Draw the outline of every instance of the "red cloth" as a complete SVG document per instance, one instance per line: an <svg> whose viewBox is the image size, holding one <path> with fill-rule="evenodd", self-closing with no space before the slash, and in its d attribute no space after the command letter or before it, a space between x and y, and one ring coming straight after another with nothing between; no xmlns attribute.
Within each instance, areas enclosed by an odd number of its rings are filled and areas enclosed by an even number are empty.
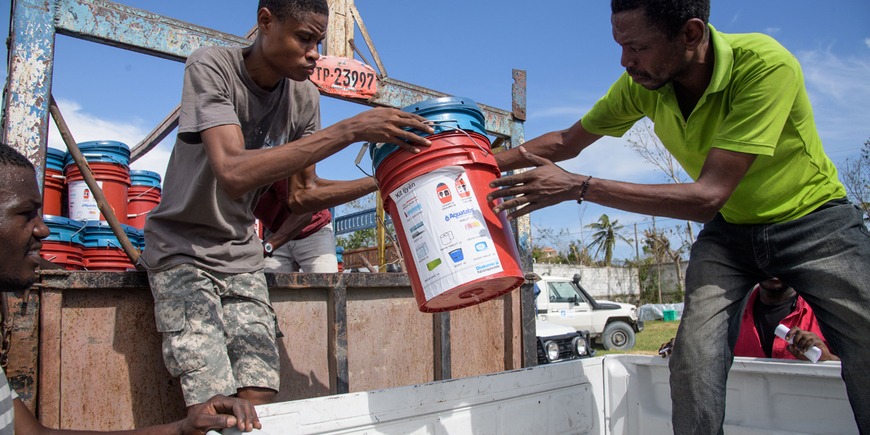
<svg viewBox="0 0 870 435"><path fill-rule="evenodd" d="M262 225L270 231L274 233L278 230L283 222L290 217L291 213L290 209L286 205L286 201L289 195L286 178L273 183L260 198L254 210L254 216L259 219ZM300 240L320 230L331 222L331 213L327 210L321 210L313 214L311 223L302 230L293 240Z"/></svg>
<svg viewBox="0 0 870 435"><path fill-rule="evenodd" d="M760 293L757 285L751 295L744 311L740 330L740 334L734 350L734 356L766 358L754 322L753 307ZM796 326L804 330L814 332L828 345L821 331L818 322L813 313L811 307L798 295L795 310L780 323L791 328ZM784 340L776 338L773 345L771 357L775 359L797 359L785 347L789 344Z"/></svg>

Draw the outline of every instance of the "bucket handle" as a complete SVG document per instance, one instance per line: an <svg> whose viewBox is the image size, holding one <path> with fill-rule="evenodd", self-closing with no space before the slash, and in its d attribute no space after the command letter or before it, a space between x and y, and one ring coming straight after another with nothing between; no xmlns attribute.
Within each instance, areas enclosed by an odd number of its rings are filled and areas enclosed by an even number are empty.
<svg viewBox="0 0 870 435"><path fill-rule="evenodd" d="M133 200L141 198L142 196L147 194L157 187L158 186L151 186L150 188L136 196L132 198L128 198L128 203L132 201Z"/></svg>
<svg viewBox="0 0 870 435"><path fill-rule="evenodd" d="M144 212L136 214L128 214L127 217L128 219L132 218L136 218L141 216L146 215L150 212L149 211L145 211L147 212Z"/></svg>
<svg viewBox="0 0 870 435"><path fill-rule="evenodd" d="M83 156L86 160L88 157L97 158L108 158L110 159L117 164L124 166L128 166L128 164L112 155L106 154L83 154Z"/></svg>
<svg viewBox="0 0 870 435"><path fill-rule="evenodd" d="M458 120L451 120L428 120L423 122L424 124L437 125L443 128L448 128L453 130L458 131L466 135L482 152L484 157L487 157L490 152L480 145L473 137L469 135L467 131L463 129L449 125L444 125L444 123L448 123L450 122L458 124Z"/></svg>
<svg viewBox="0 0 870 435"><path fill-rule="evenodd" d="M374 178L374 176L367 173L360 165L362 159L365 153L369 146L374 146L377 144L371 144L367 142L364 142L355 160L354 160L356 167L368 177Z"/></svg>
<svg viewBox="0 0 870 435"><path fill-rule="evenodd" d="M85 228L84 224L81 228L80 228L70 236L71 241L73 237L80 232L82 232Z"/></svg>

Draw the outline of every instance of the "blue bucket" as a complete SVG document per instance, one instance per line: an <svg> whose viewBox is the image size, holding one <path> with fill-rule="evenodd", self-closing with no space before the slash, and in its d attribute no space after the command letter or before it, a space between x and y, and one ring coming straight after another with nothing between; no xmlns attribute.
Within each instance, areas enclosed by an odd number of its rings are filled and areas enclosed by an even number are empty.
<svg viewBox="0 0 870 435"><path fill-rule="evenodd" d="M143 170L131 170L130 173L133 186L139 185L140 186L157 187L157 188L161 187L161 177L159 173L151 171Z"/></svg>
<svg viewBox="0 0 870 435"><path fill-rule="evenodd" d="M50 235L42 240L49 241L72 243L83 245L84 243L83 239L84 231L83 232L84 222L74 220L58 216L44 215L43 220L50 230Z"/></svg>
<svg viewBox="0 0 870 435"><path fill-rule="evenodd" d="M457 97L444 97L426 100L400 109L406 112L416 114L434 122L432 126L435 134L460 130L478 133L487 136L485 117L477 104L469 98ZM401 148L394 144L385 143L370 146L369 152L373 163L373 168L377 168L388 155ZM430 135L412 128L411 132L422 137L426 137Z"/></svg>
<svg viewBox="0 0 870 435"><path fill-rule="evenodd" d="M49 147L47 148L46 161L46 169L52 169L63 173L64 166L65 156L65 151L64 151Z"/></svg>
<svg viewBox="0 0 870 435"><path fill-rule="evenodd" d="M126 144L116 141L93 141L79 143L78 146L82 154L88 162L99 162L119 164L123 166L129 166L130 154L130 149ZM64 166L74 163L72 155L67 152L64 159Z"/></svg>
<svg viewBox="0 0 870 435"><path fill-rule="evenodd" d="M121 248L121 244L112 231L108 223L104 221L91 220L85 224L83 234L83 244L85 248ZM137 229L128 225L121 224L122 229L124 230L128 238L134 246L138 246L139 242L139 233Z"/></svg>

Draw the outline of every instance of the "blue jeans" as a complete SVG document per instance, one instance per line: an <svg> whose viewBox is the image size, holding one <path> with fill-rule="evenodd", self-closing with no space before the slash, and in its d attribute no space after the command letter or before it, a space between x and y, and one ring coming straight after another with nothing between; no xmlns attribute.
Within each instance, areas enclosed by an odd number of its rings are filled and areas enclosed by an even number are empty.
<svg viewBox="0 0 870 435"><path fill-rule="evenodd" d="M756 283L771 277L777 277L795 289L812 307L831 350L842 359L842 374L860 432L870 435L870 234L862 222L862 214L844 198L828 202L804 217L780 224L754 225L728 224L720 215L705 225L692 249L686 277L686 303L670 363L670 382L673 407L672 419L675 434L723 434L727 374L733 362L733 349L739 334L743 299Z"/></svg>

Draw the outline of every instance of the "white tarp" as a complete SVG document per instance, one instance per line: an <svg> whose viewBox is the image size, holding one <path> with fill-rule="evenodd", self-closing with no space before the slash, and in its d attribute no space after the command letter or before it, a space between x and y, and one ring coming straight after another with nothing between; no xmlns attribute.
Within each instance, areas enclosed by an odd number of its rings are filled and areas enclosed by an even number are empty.
<svg viewBox="0 0 870 435"><path fill-rule="evenodd" d="M645 321L654 320L662 320L664 316L663 313L666 310L674 310L677 314L676 319L678 320L682 317L684 303L676 303L674 304L646 304L641 306L638 311L639 320Z"/></svg>

